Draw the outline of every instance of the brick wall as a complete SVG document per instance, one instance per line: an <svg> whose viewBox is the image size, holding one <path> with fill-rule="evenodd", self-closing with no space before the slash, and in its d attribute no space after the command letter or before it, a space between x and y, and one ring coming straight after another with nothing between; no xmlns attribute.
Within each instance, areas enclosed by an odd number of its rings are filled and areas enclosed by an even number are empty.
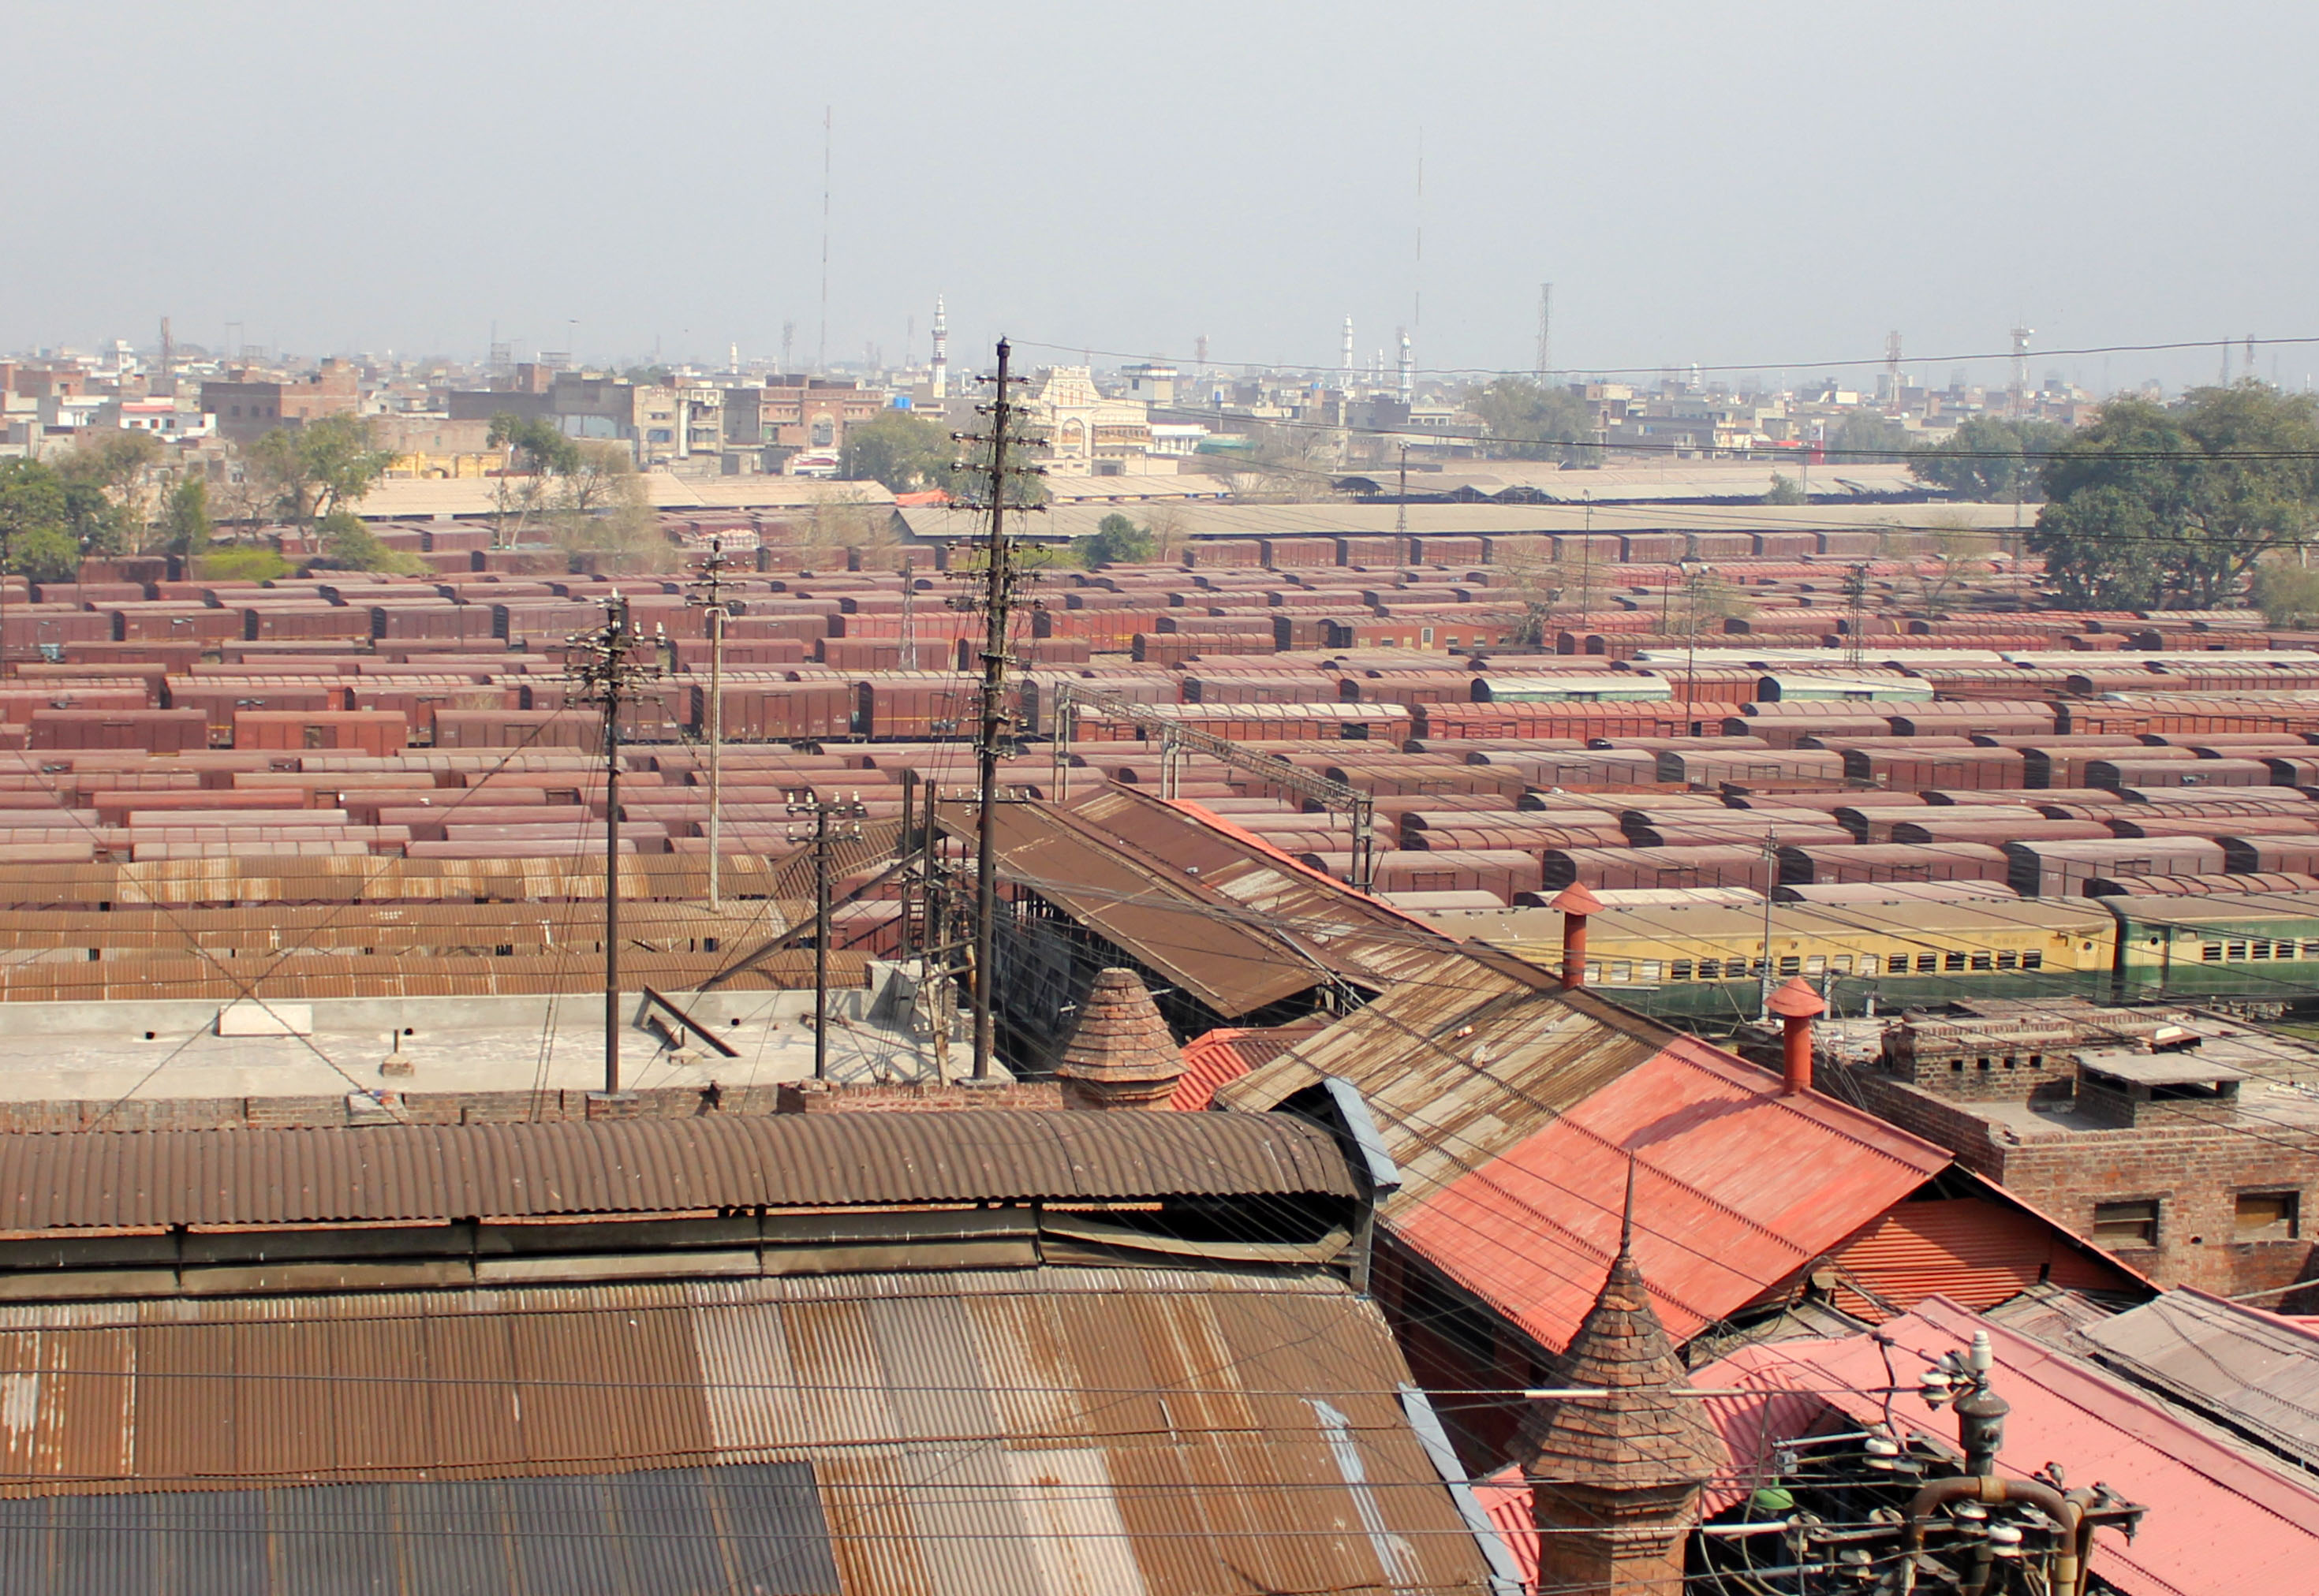
<svg viewBox="0 0 2319 1596"><path fill-rule="evenodd" d="M2097 1204L2143 1200L2159 1203L2157 1246L2116 1249L2119 1259L2166 1286L2191 1285L2220 1294L2238 1295L2319 1276L2319 1252L2313 1237L2319 1222L2319 1150L2307 1149L2309 1138L2276 1131L2249 1117L2219 1118L2204 1105L2197 1114L2167 1115L2164 1105L2144 1105L2141 1123L2026 1132L1995 1123L1971 1110L1873 1070L1850 1071L1870 1111L1955 1153L1962 1166L1991 1178L2078 1235L2091 1237ZM2250 1241L2238 1240L2236 1208L2240 1194L2297 1192L2301 1203L2300 1235Z"/></svg>

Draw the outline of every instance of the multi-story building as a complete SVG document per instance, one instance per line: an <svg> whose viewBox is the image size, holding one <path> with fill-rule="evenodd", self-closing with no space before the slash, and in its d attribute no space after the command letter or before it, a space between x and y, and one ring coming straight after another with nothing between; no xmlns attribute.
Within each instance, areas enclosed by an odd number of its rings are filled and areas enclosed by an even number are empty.
<svg viewBox="0 0 2319 1596"><path fill-rule="evenodd" d="M766 451L765 468L780 469L788 459L801 454L833 456L842 447L846 428L874 419L888 404L886 392L853 380L787 374L769 377L763 385L721 390L720 439L726 449L752 448Z"/></svg>
<svg viewBox="0 0 2319 1596"><path fill-rule="evenodd" d="M302 378L243 376L202 383L201 410L213 419L218 434L235 443L247 443L282 426L299 426L328 415L357 413L361 403L359 374L349 363L326 358L316 371Z"/></svg>

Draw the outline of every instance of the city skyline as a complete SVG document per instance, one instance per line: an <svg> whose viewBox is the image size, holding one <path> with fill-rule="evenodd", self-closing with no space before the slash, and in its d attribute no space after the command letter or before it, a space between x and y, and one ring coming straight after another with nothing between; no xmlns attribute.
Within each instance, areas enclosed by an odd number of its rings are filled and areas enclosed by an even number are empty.
<svg viewBox="0 0 2319 1596"><path fill-rule="evenodd" d="M2061 358L2060 374L2095 392L2213 380L2224 340L2305 336L2293 262L2313 243L2308 217L2263 198L2308 174L2284 74L2319 32L2306 15L2260 7L2264 50L2215 57L2198 21L2148 7L1945 8L1938 29L1824 6L1779 28L1698 12L1644 20L1476 5L1414 33L1380 7L1189 9L1132 25L1034 5L997 23L916 6L867 21L758 8L689 7L658 36L628 40L600 7L564 7L552 34L511 14L347 7L321 18L266 5L148 20L130 35L53 7L20 20L22 155L0 177L0 197L24 231L75 246L17 257L0 315L0 347L142 341L163 313L187 341L329 353L480 356L492 336L591 360L776 358L788 322L797 365L924 356L934 295L945 293L962 366L1005 332L1036 360L1087 349L1189 359L1204 336L1214 365L1335 367L1347 314L1363 362L1411 329L1419 370L1530 368L1540 282L1555 282L1555 365L1577 371L1748 365L1771 378L1880 357L1893 329L1920 356L2002 350L2011 326L2037 328L2034 349L2199 340L2196 352ZM2255 374L2301 387L2314 346L2267 347ZM824 115L829 119L827 330L822 314ZM1996 362L1921 379L2001 382Z"/></svg>

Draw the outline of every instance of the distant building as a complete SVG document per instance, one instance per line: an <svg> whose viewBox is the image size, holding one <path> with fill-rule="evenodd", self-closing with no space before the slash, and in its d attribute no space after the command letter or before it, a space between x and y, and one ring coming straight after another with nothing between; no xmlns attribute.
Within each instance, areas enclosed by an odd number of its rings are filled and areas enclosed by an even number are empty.
<svg viewBox="0 0 2319 1596"><path fill-rule="evenodd" d="M208 380L202 383L201 410L214 419L217 433L233 443L248 443L282 426L297 426L328 415L356 413L361 401L358 374L351 364L326 358L316 372L302 379L292 378Z"/></svg>
<svg viewBox="0 0 2319 1596"><path fill-rule="evenodd" d="M842 448L847 428L874 419L888 406L885 392L851 380L790 374L769 378L763 385L722 390L722 442L726 447L781 452L766 460L768 469L778 469L787 455L801 452L834 454Z"/></svg>

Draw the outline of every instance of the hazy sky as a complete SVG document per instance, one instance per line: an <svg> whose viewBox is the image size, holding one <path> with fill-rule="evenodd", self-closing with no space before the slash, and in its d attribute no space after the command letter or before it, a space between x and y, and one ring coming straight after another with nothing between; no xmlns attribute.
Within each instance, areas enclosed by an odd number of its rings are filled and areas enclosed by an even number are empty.
<svg viewBox="0 0 2319 1596"><path fill-rule="evenodd" d="M1420 367L1529 365L1540 281L1555 283L1555 364L1582 369L1742 362L1793 376L1836 357L1881 357L1888 330L1903 332L1912 370L1948 380L1916 356L1998 348L2018 317L2045 347L2319 334L2311 294L2318 149L2307 113L2319 6L2293 3L1608 4L916 4L537 3L68 5L5 0L11 113L0 186L0 347L150 340L164 311L184 339L219 344L235 320L247 341L288 350L482 354L491 335L591 358L775 356L788 320L803 364L821 338L823 111L835 121L826 347L832 360L925 340L935 293L949 296L954 362L983 360L991 338L1187 357L1203 333L1214 360L1334 364L1348 313L1364 361L1412 322ZM2096 387L2212 378L2218 354L2042 360ZM2300 387L2318 343L2276 351L2279 378Z"/></svg>

